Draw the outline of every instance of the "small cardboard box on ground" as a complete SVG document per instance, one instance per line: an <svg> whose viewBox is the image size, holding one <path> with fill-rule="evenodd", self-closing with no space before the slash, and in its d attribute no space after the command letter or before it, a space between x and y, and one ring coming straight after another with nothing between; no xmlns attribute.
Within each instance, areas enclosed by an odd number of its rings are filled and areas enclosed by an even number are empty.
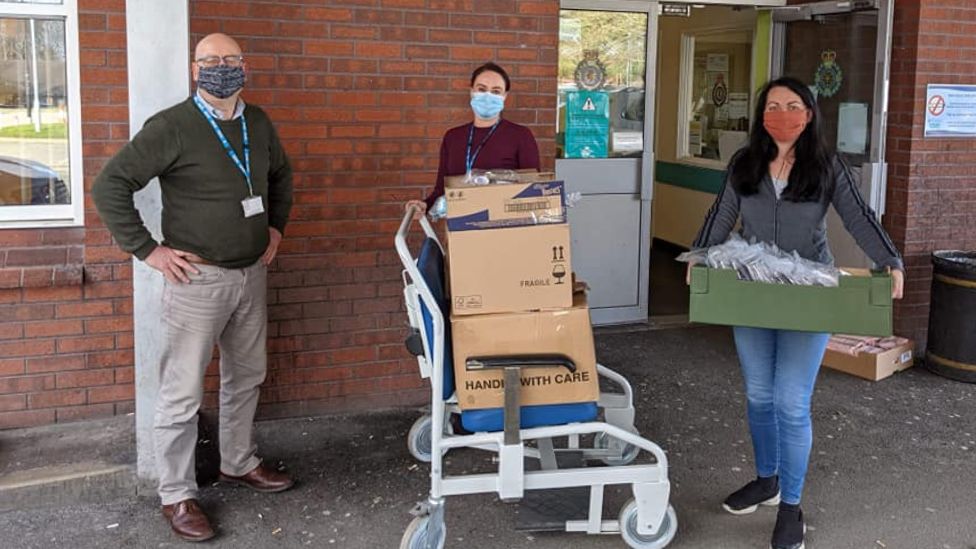
<svg viewBox="0 0 976 549"><path fill-rule="evenodd" d="M453 315L457 316L572 307L573 303L571 273L570 232L568 223L535 225L523 227L448 232L448 266Z"/></svg>
<svg viewBox="0 0 976 549"><path fill-rule="evenodd" d="M855 269L842 269L851 276L841 276L838 287L806 286L757 282L739 280L736 271L725 269L711 269L701 265L693 267L690 292L689 319L693 322L712 324L887 337L892 335L892 284L890 275Z"/></svg>
<svg viewBox="0 0 976 549"><path fill-rule="evenodd" d="M562 367L528 368L521 371L520 405L535 405L592 402L599 400L599 391L593 335L585 292L575 293L573 305L567 309L454 317L452 323L453 354L457 395L460 408L464 410L504 407L503 371L468 370L464 367L468 358L552 354L566 355L575 362L576 370L574 374Z"/></svg>
<svg viewBox="0 0 976 549"><path fill-rule="evenodd" d="M869 347L860 351L856 346L850 345L850 341L863 340L868 339L848 336L833 336L827 349L823 361L823 366L872 381L877 381L888 377L913 365L914 361L914 342L903 338L887 338L892 341L893 345L883 345L887 348Z"/></svg>

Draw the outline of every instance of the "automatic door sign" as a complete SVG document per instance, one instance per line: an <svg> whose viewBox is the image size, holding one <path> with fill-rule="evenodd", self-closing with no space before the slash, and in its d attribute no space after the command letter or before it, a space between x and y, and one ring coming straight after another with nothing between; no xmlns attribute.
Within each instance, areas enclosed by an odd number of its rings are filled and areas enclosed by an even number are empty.
<svg viewBox="0 0 976 549"><path fill-rule="evenodd" d="M929 84L927 93L925 107L925 137L976 137L976 86L970 85L953 85Z"/></svg>
<svg viewBox="0 0 976 549"><path fill-rule="evenodd" d="M571 91L566 93L566 119L565 152L565 158L606 158L608 154L609 130L610 123L609 106L609 94L601 91Z"/></svg>
<svg viewBox="0 0 976 549"><path fill-rule="evenodd" d="M837 53L832 50L824 50L821 54L821 63L818 67L815 74L814 81L816 87L820 95L828 98L833 96L839 91L843 81L843 72L840 66L836 62Z"/></svg>

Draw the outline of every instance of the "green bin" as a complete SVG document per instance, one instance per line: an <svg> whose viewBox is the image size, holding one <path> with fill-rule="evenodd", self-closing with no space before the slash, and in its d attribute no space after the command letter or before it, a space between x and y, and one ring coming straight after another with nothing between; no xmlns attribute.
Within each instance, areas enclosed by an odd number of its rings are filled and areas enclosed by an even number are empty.
<svg viewBox="0 0 976 549"><path fill-rule="evenodd" d="M847 269L853 275L841 276L839 287L805 286L739 280L734 270L708 268L704 266L695 266L692 270L689 320L699 323L885 337L892 335L892 282L889 274Z"/></svg>

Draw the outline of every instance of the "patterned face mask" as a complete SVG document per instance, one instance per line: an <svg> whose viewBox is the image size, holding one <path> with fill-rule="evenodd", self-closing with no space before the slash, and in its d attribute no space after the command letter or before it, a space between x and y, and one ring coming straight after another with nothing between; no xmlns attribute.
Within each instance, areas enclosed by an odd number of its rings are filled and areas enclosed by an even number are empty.
<svg viewBox="0 0 976 549"><path fill-rule="evenodd" d="M246 79L243 66L233 67L225 65L219 65L214 67L203 67L199 69L198 76L198 84L200 88L206 91L215 97L222 99L228 98L241 89L244 85Z"/></svg>

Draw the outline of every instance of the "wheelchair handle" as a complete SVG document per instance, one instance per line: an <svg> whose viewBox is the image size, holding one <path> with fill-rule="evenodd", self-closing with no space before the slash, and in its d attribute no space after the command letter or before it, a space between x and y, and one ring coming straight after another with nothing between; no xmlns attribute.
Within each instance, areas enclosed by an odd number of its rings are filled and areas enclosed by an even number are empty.
<svg viewBox="0 0 976 549"><path fill-rule="evenodd" d="M575 362L567 356L555 354L547 355L521 355L482 357L473 357L466 360L465 365L466 370L489 370L502 369L510 367L530 368L551 367L565 367L570 373L575 373L577 369Z"/></svg>

